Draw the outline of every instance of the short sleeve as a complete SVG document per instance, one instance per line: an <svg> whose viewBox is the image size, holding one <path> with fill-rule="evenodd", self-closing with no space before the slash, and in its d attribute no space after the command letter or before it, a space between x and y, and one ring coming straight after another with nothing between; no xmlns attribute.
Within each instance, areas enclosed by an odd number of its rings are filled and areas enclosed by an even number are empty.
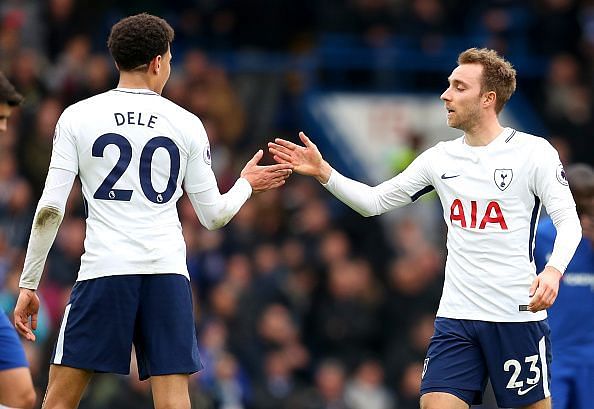
<svg viewBox="0 0 594 409"><path fill-rule="evenodd" d="M64 169L72 172L78 175L78 156L75 136L73 134L71 125L69 121L70 116L68 110L66 110L61 115L56 125L53 140L52 154L50 164L50 168Z"/></svg>
<svg viewBox="0 0 594 409"><path fill-rule="evenodd" d="M188 130L190 139L189 146L189 153L186 171L184 181L184 188L187 193L198 193L209 189L217 185L216 179L211 167L211 161L212 161L209 141L204 127L198 118L194 118L192 129Z"/></svg>
<svg viewBox="0 0 594 409"><path fill-rule="evenodd" d="M558 210L575 207L575 203L567 182L564 169L557 152L547 141L543 141L540 153L535 155L534 192L540 199L549 214Z"/></svg>

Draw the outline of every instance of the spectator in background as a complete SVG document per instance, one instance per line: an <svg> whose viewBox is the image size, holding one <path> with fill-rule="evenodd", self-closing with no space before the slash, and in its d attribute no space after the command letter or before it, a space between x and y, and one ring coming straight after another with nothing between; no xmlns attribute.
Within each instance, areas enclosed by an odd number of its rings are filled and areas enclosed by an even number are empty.
<svg viewBox="0 0 594 409"><path fill-rule="evenodd" d="M549 318L554 358L552 365L553 376L551 390L555 409L590 409L594 400L594 317L592 313L594 309L594 171L591 166L583 164L569 165L566 171L568 182L576 201L577 209L583 229L583 237L572 260L569 264L561 281L558 299L549 310ZM552 253L556 235L554 224L550 218L546 218L538 226L535 245L535 261L537 268L541 269L548 261Z"/></svg>
<svg viewBox="0 0 594 409"><path fill-rule="evenodd" d="M301 402L301 406L291 407L289 409L355 409L346 402L345 393L345 389L347 377L347 373L341 361L330 359L324 359L317 367L315 373L315 387L305 392Z"/></svg>
<svg viewBox="0 0 594 409"><path fill-rule="evenodd" d="M24 350L16 333L6 314L2 311L0 315L0 405L11 407L28 409L34 407L36 400L36 395ZM23 99L4 75L0 71L0 134L7 130L8 120L14 107L20 105Z"/></svg>
<svg viewBox="0 0 594 409"><path fill-rule="evenodd" d="M382 366L378 361L371 359L366 359L356 369L353 379L347 382L345 393L345 399L348 405L354 409L393 409L397 407L395 403L392 395L384 384L384 372Z"/></svg>

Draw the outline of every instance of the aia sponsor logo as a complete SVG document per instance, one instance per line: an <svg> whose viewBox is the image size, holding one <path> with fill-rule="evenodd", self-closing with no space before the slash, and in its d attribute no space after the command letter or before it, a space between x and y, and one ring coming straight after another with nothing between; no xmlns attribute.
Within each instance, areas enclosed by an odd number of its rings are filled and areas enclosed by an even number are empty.
<svg viewBox="0 0 594 409"><path fill-rule="evenodd" d="M478 201L470 201L470 204L465 207L460 199L454 199L450 207L450 220L452 225L457 224L462 228L481 229L485 229L489 224L498 225L503 230L508 230L507 224L499 203L495 201L489 201L484 209L479 209Z"/></svg>

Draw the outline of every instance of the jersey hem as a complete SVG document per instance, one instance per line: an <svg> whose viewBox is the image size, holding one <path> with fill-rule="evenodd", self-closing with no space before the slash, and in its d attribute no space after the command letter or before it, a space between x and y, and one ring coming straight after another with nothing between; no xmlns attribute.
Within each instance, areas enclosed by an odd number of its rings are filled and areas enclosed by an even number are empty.
<svg viewBox="0 0 594 409"><path fill-rule="evenodd" d="M98 278L108 277L112 276L135 275L144 275L177 274L186 277L190 282L190 278L188 272L172 271L161 271L157 272L149 271L122 271L120 272L109 272L101 273L83 274L79 273L76 282L86 281Z"/></svg>
<svg viewBox="0 0 594 409"><path fill-rule="evenodd" d="M519 315L504 317L494 316L490 316L483 314L462 314L444 313L438 311L436 317L442 318L474 321L495 322L499 323L518 322L518 323L525 322L536 322L545 320L547 317L546 311L540 311L537 313L525 312L525 314L531 314L526 316L517 316Z"/></svg>

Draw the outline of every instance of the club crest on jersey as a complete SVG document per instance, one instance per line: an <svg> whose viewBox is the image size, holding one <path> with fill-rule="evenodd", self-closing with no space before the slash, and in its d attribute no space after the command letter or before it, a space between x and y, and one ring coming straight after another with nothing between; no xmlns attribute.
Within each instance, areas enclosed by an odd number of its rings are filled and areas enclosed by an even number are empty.
<svg viewBox="0 0 594 409"><path fill-rule="evenodd" d="M556 171L556 176L558 181L563 185L568 186L568 182L566 178L566 174L565 172L562 164L559 164Z"/></svg>
<svg viewBox="0 0 594 409"><path fill-rule="evenodd" d="M513 178L513 173L512 169L496 169L494 172L494 181L498 188L502 191L506 189L510 185Z"/></svg>

